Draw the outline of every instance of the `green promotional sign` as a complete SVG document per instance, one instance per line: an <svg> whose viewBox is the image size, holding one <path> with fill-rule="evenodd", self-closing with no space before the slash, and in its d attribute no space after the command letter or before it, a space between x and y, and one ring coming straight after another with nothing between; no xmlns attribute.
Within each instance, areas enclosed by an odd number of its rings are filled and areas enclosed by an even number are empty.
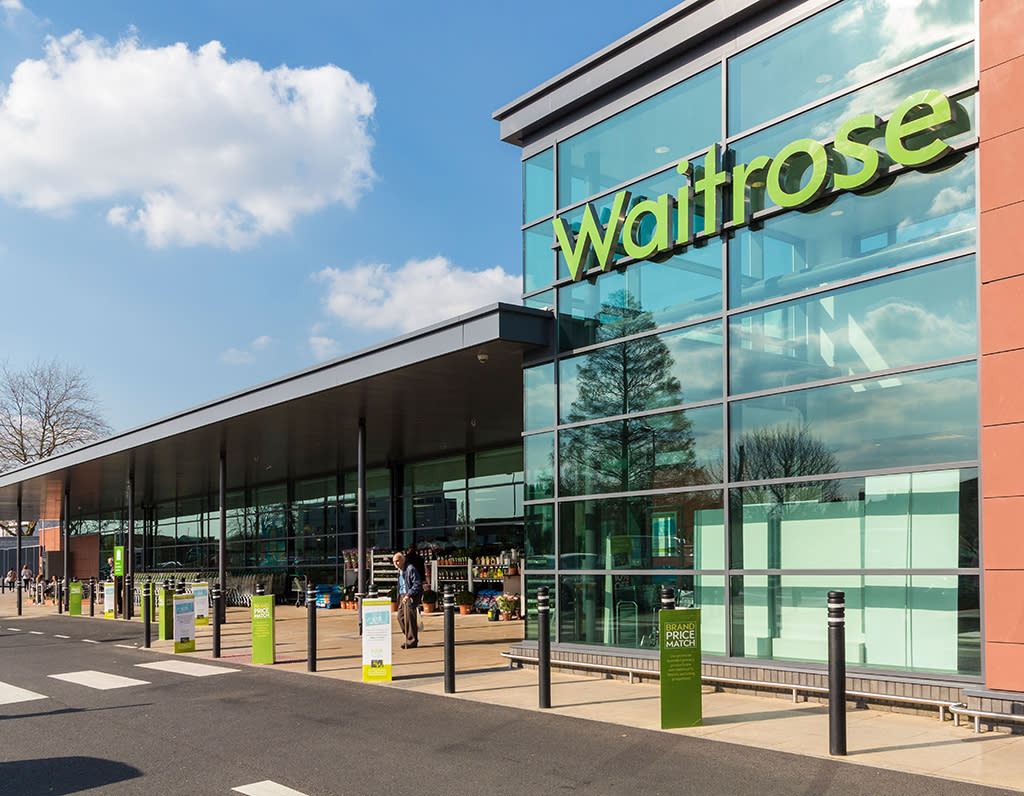
<svg viewBox="0 0 1024 796"><path fill-rule="evenodd" d="M252 650L252 664L275 664L274 606L274 595L259 595L252 597L251 606Z"/></svg>
<svg viewBox="0 0 1024 796"><path fill-rule="evenodd" d="M167 589L159 589L159 606L156 610L157 614L158 630L158 640L174 640L174 594L173 590Z"/></svg>
<svg viewBox="0 0 1024 796"><path fill-rule="evenodd" d="M81 581L72 581L69 585L69 615L78 616L82 615L82 607L83 589Z"/></svg>
<svg viewBox="0 0 1024 796"><path fill-rule="evenodd" d="M701 675L700 608L664 610L659 611L660 683L661 695L661 725L663 729L681 727L702 726Z"/></svg>
<svg viewBox="0 0 1024 796"><path fill-rule="evenodd" d="M114 558L113 571L112 575L115 577L120 577L124 575L125 548L122 546L114 546Z"/></svg>

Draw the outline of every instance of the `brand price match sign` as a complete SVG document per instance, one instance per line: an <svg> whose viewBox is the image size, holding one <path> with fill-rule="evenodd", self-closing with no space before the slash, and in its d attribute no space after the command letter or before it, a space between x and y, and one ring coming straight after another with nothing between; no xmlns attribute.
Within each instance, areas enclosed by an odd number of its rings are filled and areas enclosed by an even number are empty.
<svg viewBox="0 0 1024 796"><path fill-rule="evenodd" d="M115 602L115 584L112 582L106 582L103 584L104 594L104 617L113 619L115 616L116 603Z"/></svg>
<svg viewBox="0 0 1024 796"><path fill-rule="evenodd" d="M191 588L195 603L195 626L206 626L210 624L209 617L209 585L206 583L194 583Z"/></svg>
<svg viewBox="0 0 1024 796"><path fill-rule="evenodd" d="M275 664L274 598L273 594L252 596L251 603L252 663L257 664Z"/></svg>
<svg viewBox="0 0 1024 796"><path fill-rule="evenodd" d="M175 594L173 598L174 614L174 653L195 652L195 622L194 597L190 594Z"/></svg>
<svg viewBox="0 0 1024 796"><path fill-rule="evenodd" d="M69 615L82 615L82 604L83 590L82 583L78 581L72 581L69 585Z"/></svg>
<svg viewBox="0 0 1024 796"><path fill-rule="evenodd" d="M661 725L663 729L672 728L702 726L700 614L700 609L674 609L659 611L661 715Z"/></svg>
<svg viewBox="0 0 1024 796"><path fill-rule="evenodd" d="M362 660L363 682L392 681L391 608L390 598L385 598L363 599L362 606L363 634L362 639Z"/></svg>

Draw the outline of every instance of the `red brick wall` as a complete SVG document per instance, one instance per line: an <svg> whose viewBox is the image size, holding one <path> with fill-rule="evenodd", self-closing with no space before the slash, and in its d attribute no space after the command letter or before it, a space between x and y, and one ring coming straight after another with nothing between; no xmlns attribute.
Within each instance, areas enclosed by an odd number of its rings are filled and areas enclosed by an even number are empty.
<svg viewBox="0 0 1024 796"><path fill-rule="evenodd" d="M1024 166L1024 24L1024 3L1019 0L980 0L979 41L981 94L979 163L981 347L980 367L983 546L986 686L995 689L1024 691Z"/></svg>

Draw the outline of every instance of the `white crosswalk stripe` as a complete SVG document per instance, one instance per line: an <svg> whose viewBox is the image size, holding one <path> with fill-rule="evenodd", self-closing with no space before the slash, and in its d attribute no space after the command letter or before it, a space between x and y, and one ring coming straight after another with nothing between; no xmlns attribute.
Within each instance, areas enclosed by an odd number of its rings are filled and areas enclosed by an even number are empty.
<svg viewBox="0 0 1024 796"><path fill-rule="evenodd" d="M9 704L42 699L46 699L46 696L35 692L5 683L0 682L0 704Z"/></svg>
<svg viewBox="0 0 1024 796"><path fill-rule="evenodd" d="M308 795L270 780L263 781L249 784L233 788L232 790L249 796L306 796Z"/></svg>
<svg viewBox="0 0 1024 796"><path fill-rule="evenodd" d="M149 684L149 681L135 679L93 670L84 670L75 672L48 675L49 677L99 690L107 690Z"/></svg>
<svg viewBox="0 0 1024 796"><path fill-rule="evenodd" d="M139 668L144 668L181 674L194 677L202 677L234 672L239 669L203 664L181 660L166 660L135 665Z"/></svg>

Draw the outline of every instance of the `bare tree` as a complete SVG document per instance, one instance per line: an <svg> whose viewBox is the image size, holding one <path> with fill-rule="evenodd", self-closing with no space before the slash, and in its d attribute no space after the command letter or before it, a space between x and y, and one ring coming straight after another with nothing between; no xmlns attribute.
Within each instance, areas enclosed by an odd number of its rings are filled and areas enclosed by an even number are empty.
<svg viewBox="0 0 1024 796"><path fill-rule="evenodd" d="M80 369L53 360L48 362L37 361L22 370L13 370L5 364L0 371L0 470L6 471L68 450L98 439L110 433L110 428L100 414L98 403L92 394L88 379Z"/></svg>

